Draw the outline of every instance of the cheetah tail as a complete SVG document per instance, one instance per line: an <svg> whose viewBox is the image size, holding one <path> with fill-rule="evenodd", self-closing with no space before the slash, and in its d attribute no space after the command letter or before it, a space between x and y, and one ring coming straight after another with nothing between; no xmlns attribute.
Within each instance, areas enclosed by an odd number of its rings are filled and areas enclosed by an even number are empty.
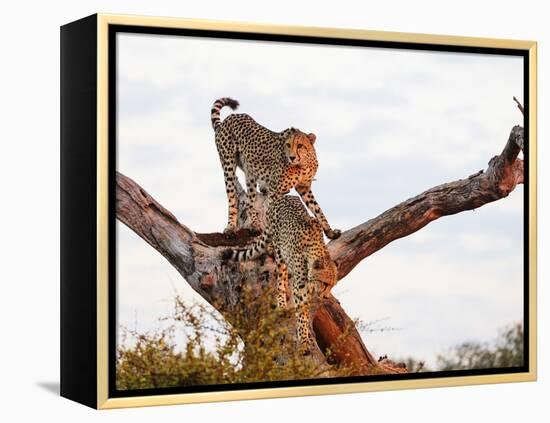
<svg viewBox="0 0 550 423"><path fill-rule="evenodd" d="M228 249L223 251L221 257L223 261L227 260L236 261L240 262L254 259L267 251L268 236L267 231L264 230L263 234L251 245L244 249Z"/></svg>
<svg viewBox="0 0 550 423"><path fill-rule="evenodd" d="M215 101L211 110L211 119L214 130L221 124L220 115L220 111L223 107L228 106L233 110L237 109L239 105L239 102L231 98L227 97L222 97Z"/></svg>

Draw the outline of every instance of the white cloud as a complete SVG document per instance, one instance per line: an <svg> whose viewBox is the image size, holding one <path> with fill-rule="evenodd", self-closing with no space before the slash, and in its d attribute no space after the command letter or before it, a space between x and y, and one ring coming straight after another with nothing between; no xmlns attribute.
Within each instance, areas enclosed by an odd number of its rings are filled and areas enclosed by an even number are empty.
<svg viewBox="0 0 550 423"><path fill-rule="evenodd" d="M509 251L514 248L514 241L509 237L501 235L485 234L481 233L462 233L457 236L458 245L475 253L478 252L485 252L489 251L494 252Z"/></svg>

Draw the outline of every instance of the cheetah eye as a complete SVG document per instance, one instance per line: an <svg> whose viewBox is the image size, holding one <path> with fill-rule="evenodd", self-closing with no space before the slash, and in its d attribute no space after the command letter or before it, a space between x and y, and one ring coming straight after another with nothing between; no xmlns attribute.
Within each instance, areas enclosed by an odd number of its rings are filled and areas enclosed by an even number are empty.
<svg viewBox="0 0 550 423"><path fill-rule="evenodd" d="M286 144L287 148L290 148L291 147L289 143Z"/></svg>
<svg viewBox="0 0 550 423"><path fill-rule="evenodd" d="M303 148L303 144L298 144L297 148Z"/></svg>

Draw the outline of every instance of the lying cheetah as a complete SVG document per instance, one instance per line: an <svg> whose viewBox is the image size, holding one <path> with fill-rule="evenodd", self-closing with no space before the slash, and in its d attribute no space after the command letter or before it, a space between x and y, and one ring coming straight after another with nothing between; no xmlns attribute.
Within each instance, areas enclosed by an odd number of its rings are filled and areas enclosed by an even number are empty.
<svg viewBox="0 0 550 423"><path fill-rule="evenodd" d="M337 281L337 269L329 254L324 241L321 225L315 218L310 216L299 198L294 196L281 196L270 204L266 216L266 229L254 244L245 249L237 250L225 250L222 254L222 259L242 261L253 259L266 251L267 246L270 242L274 251L277 264L277 282L278 288L277 303L280 308L287 308L288 273L292 278L292 295L295 303L298 334L301 351L305 354L310 353L314 340L312 333L312 319L319 297L326 297Z"/></svg>
<svg viewBox="0 0 550 423"><path fill-rule="evenodd" d="M316 139L314 133L306 134L295 128L290 128L280 132L274 132L257 123L248 114L231 114L222 122L220 118L220 111L225 105L234 110L240 105L236 100L226 97L215 100L211 113L211 119L215 134L215 140L224 174L226 190L229 205L228 224L225 231L235 231L237 224L238 203L236 189L236 167L242 168L245 174L247 190L247 211L251 224L254 228L258 227L257 215L254 207L257 183L268 196L268 201L281 196L295 188L307 206L319 220L325 234L331 239L339 238L341 231L332 229L312 193L311 184L318 167L316 155L313 145Z"/></svg>

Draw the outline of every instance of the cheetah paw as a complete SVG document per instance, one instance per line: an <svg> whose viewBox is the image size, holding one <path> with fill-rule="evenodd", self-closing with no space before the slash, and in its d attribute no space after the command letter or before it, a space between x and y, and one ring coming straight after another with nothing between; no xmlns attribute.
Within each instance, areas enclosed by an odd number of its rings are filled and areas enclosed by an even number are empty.
<svg viewBox="0 0 550 423"><path fill-rule="evenodd" d="M334 229L334 230L331 229L325 232L325 233L328 238L332 240L336 239L340 237L342 232L338 229Z"/></svg>

